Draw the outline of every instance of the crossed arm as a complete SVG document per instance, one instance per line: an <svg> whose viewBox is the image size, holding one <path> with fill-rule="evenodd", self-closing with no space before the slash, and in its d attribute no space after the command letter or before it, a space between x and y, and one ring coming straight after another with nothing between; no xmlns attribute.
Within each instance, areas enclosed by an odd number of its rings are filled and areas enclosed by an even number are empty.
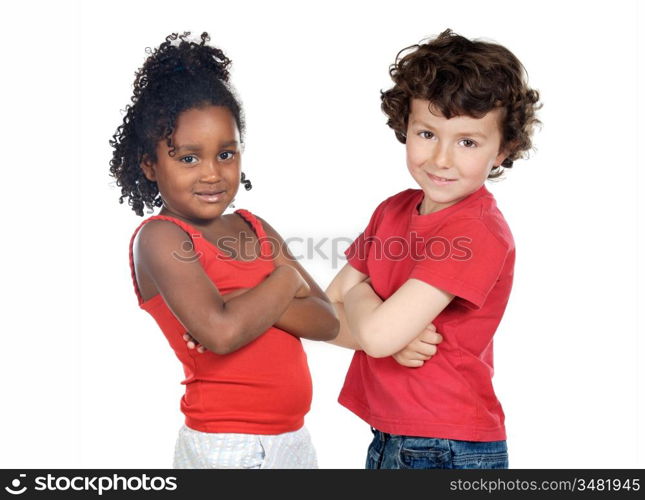
<svg viewBox="0 0 645 500"><path fill-rule="evenodd" d="M291 298L283 312L277 316L273 325L295 336L312 340L327 341L335 338L338 332L339 322L333 307L325 294L313 279L292 255L283 239L271 225L258 217L262 221L268 240L272 245L272 255L276 269L289 268L297 274L306 284L308 292ZM259 287L263 286L264 281L254 288L237 290L222 297L223 302L228 303L246 297ZM194 335L187 333L183 337L190 349L196 348L200 352L212 349L197 340Z"/></svg>
<svg viewBox="0 0 645 500"><path fill-rule="evenodd" d="M309 274L292 255L283 239L271 225L262 219L263 226L269 239L274 243L274 262L276 266L290 266L297 270L308 285L310 290L309 296L300 298L293 298L288 307L275 324L275 326L290 333L295 336L312 340L329 341L336 337L339 329L339 321L330 300Z"/></svg>
<svg viewBox="0 0 645 500"><path fill-rule="evenodd" d="M134 242L134 256L136 272L147 276L175 316L194 339L211 351L221 354L228 354L251 342L282 317L295 297L306 296L310 293L309 286L296 269L287 265L278 266L266 279L246 293L224 298L200 265L193 249L182 259L175 258L179 249L186 248L185 243L191 243L184 231L172 223L164 221L152 221L141 228ZM331 338L333 324L336 320L332 313L327 312L327 338Z"/></svg>
<svg viewBox="0 0 645 500"><path fill-rule="evenodd" d="M377 295L371 286L368 276L347 264L332 281L326 291L335 308L340 320L340 328L338 336L331 343L356 350L362 350L372 357L384 357L393 355L397 361L408 366L419 366L429 357L427 353L432 350L426 346L439 343L441 340L431 324L436 317L450 302L454 296L419 280L411 279L406 282L390 297L384 301ZM416 349L421 349L418 356L412 356ZM414 365L401 361L418 361Z"/></svg>

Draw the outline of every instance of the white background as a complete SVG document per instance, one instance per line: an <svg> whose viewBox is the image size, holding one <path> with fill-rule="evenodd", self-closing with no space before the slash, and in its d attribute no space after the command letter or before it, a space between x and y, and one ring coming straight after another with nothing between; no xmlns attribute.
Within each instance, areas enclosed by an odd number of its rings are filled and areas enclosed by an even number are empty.
<svg viewBox="0 0 645 500"><path fill-rule="evenodd" d="M379 90L389 87L388 67L398 50L449 27L470 38L484 37L510 47L528 69L531 85L542 93L544 129L535 136L536 151L528 161L518 161L504 182L489 185L514 233L517 246L516 282L506 315L496 335L495 387L506 413L511 466L517 468L592 468L645 467L644 361L642 307L643 269L637 258L643 251L643 210L642 101L637 104L638 61L643 61L643 11L636 1L574 1L539 4L512 1L278 2L117 1L95 2L22 2L20 11L2 15L2 197L2 342L0 350L0 467L170 468L176 432L180 425L181 368L151 317L137 307L127 265L127 241L140 220L126 205L117 204L118 192L108 176L109 139L122 118L120 111L129 100L134 72L144 61L146 46L157 46L170 31L206 31L234 62L232 79L242 99L248 120L244 167L255 188L238 196L238 204L263 216L286 237L354 237L363 229L376 205L387 196L414 185L405 168L404 152L380 113ZM362 468L370 433L367 425L335 402L352 353L330 345L305 342L314 381L314 402L307 420L323 468ZM332 261L318 258L301 261L324 288L333 277Z"/></svg>

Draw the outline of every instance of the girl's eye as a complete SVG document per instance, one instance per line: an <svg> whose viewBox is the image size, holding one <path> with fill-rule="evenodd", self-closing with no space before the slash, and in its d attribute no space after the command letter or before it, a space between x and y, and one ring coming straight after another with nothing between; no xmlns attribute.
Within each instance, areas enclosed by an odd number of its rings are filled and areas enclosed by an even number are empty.
<svg viewBox="0 0 645 500"><path fill-rule="evenodd" d="M180 162L191 165L197 162L197 160L196 156L192 155L188 155L181 158L180 157Z"/></svg>
<svg viewBox="0 0 645 500"><path fill-rule="evenodd" d="M432 132L428 131L421 131L420 133L419 131L419 136L425 139L430 139L434 137L434 135Z"/></svg>
<svg viewBox="0 0 645 500"><path fill-rule="evenodd" d="M462 139L460 142L467 148L472 148L477 146L477 143L474 141L470 139Z"/></svg>
<svg viewBox="0 0 645 500"><path fill-rule="evenodd" d="M224 151L218 155L220 160L226 161L231 159L235 156L235 152L231 151Z"/></svg>

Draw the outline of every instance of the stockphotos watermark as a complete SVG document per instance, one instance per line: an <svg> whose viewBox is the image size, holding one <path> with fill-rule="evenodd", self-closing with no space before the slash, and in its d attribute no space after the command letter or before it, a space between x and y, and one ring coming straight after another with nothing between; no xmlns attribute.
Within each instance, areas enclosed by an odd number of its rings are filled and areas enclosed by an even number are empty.
<svg viewBox="0 0 645 500"><path fill-rule="evenodd" d="M166 477L143 474L128 477L117 474L94 476L89 475L85 476L81 475L74 476L58 475L49 473L33 477L31 485L27 474L21 474L10 482L9 486L5 486L5 491L14 496L18 496L28 491L47 492L88 492L101 496L104 492L125 491L144 491L148 492L173 491L177 490L177 478L173 476Z"/></svg>
<svg viewBox="0 0 645 500"><path fill-rule="evenodd" d="M333 269L337 269L340 263L355 257L364 260L369 252L372 259L379 260L401 261L406 260L420 261L428 259L439 261L450 259L458 261L466 261L472 259L471 238L464 236L457 236L450 238L439 236L422 236L413 231L405 237L397 236L382 238L375 236L366 237L362 244L352 246L353 238L341 236L333 237L291 237L283 241L269 236L258 239L250 236L246 233L241 233L236 236L227 236L208 243L218 248L217 259L224 260L250 261L258 259L271 260L281 252L287 254L287 248L296 260L312 260L319 259L331 262ZM194 262L202 256L201 252L195 249L195 240L203 236L194 233L191 241L185 241L179 250L172 253L174 258L183 262ZM350 248L346 258L344 251Z"/></svg>

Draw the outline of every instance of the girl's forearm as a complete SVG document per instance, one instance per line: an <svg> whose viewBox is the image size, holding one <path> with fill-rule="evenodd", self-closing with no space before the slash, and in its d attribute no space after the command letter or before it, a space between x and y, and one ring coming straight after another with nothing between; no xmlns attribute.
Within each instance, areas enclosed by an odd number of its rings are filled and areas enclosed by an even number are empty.
<svg viewBox="0 0 645 500"><path fill-rule="evenodd" d="M290 333L295 336L313 340L328 341L333 339L337 336L339 327L339 322L335 314L333 307L327 302L317 297L308 297L304 298L294 298L290 303L288 307L276 323L275 326Z"/></svg>
<svg viewBox="0 0 645 500"><path fill-rule="evenodd" d="M301 284L297 272L288 266L279 266L275 271L259 284L246 292L223 303L221 310L213 312L206 331L199 336L193 335L206 348L218 354L227 354L235 351L255 339L276 323L286 310Z"/></svg>

